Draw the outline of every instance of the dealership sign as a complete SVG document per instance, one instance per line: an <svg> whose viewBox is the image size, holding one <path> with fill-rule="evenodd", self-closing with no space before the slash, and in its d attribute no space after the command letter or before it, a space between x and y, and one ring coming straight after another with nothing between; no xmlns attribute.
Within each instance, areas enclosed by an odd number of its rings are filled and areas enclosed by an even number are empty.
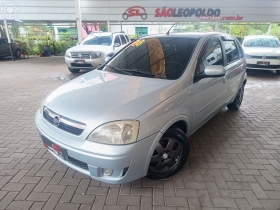
<svg viewBox="0 0 280 210"><path fill-rule="evenodd" d="M221 12L221 10L220 9L216 9L208 8L209 9L201 8L196 8L198 9L192 8L168 8L165 7L161 8L157 8L155 11L155 17L190 17L194 16L198 17L205 16L216 16L216 17L220 16Z"/></svg>
<svg viewBox="0 0 280 210"><path fill-rule="evenodd" d="M151 18L155 20L161 18L160 21L163 18L167 19L168 18L172 19L177 18L198 18L199 20L210 21L241 21L243 20L243 16L236 15L226 16L221 16L221 9L217 8L174 8L170 8L163 6L165 7L159 8L154 9L154 13ZM122 15L122 17L125 21L131 17L141 17L142 21L147 19L147 13L145 8L141 6L131 6L133 7L129 7Z"/></svg>

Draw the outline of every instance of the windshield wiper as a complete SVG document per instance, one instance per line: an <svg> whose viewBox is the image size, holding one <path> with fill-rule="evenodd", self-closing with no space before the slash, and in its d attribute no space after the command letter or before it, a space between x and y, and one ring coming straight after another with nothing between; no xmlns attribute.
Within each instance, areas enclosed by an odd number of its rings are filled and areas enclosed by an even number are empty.
<svg viewBox="0 0 280 210"><path fill-rule="evenodd" d="M144 76L147 75L145 76L150 76L156 78L165 79L167 78L161 75L151 73L147 72L137 69L122 69L122 71L128 72L137 73Z"/></svg>
<svg viewBox="0 0 280 210"><path fill-rule="evenodd" d="M131 75L127 72L126 72L123 70L110 65L105 64L105 66L109 67L116 71L117 72L128 75Z"/></svg>

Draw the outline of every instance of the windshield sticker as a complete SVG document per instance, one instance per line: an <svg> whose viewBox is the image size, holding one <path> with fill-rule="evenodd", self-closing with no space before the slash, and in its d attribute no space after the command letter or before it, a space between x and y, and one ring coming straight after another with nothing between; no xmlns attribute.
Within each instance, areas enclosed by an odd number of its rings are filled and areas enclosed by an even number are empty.
<svg viewBox="0 0 280 210"><path fill-rule="evenodd" d="M136 47L137 47L141 45L146 41L142 39L143 40L138 40L131 44L131 46Z"/></svg>

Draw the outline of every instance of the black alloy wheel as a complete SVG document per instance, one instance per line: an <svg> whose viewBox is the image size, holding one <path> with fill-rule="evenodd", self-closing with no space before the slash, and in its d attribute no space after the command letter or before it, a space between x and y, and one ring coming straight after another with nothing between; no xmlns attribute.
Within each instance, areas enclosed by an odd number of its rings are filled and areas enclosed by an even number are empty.
<svg viewBox="0 0 280 210"><path fill-rule="evenodd" d="M233 102L227 105L228 109L231 110L238 110L242 103L244 94L244 86L243 83L239 90L236 96L236 97Z"/></svg>
<svg viewBox="0 0 280 210"><path fill-rule="evenodd" d="M190 149L190 144L184 133L180 129L176 128L169 128L157 144L153 154L150 161L147 177L153 179L162 179L173 175L181 169L184 165L188 158Z"/></svg>

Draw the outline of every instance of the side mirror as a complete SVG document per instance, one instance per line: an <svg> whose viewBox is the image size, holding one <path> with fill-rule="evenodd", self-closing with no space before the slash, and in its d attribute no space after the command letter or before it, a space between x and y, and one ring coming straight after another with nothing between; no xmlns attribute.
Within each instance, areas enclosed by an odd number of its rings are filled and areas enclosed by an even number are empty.
<svg viewBox="0 0 280 210"><path fill-rule="evenodd" d="M204 72L207 77L220 77L225 75L226 73L226 72L223 66L219 65L213 65L209 66L206 66Z"/></svg>
<svg viewBox="0 0 280 210"><path fill-rule="evenodd" d="M122 46L119 44L121 43L117 43L113 45L114 47L114 48Z"/></svg>
<svg viewBox="0 0 280 210"><path fill-rule="evenodd" d="M112 51L111 53L107 54L107 56L105 58L105 62L106 62L111 59L112 56L113 58L114 54Z"/></svg>
<svg viewBox="0 0 280 210"><path fill-rule="evenodd" d="M80 45L79 41L77 44L76 42L76 46Z"/></svg>

